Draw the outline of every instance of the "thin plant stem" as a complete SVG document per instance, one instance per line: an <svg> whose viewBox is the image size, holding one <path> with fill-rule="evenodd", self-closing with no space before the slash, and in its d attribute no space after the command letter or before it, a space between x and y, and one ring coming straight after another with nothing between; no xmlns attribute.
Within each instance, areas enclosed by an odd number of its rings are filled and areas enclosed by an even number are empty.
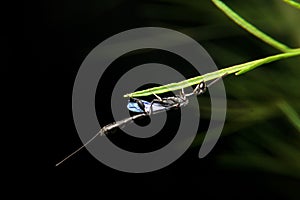
<svg viewBox="0 0 300 200"><path fill-rule="evenodd" d="M212 2L228 16L232 20L250 33L257 37L266 43L285 53L282 53L270 56L260 59L236 65L203 75L199 76L179 82L151 88L144 90L124 95L124 97L135 97L148 96L154 93L159 94L171 91L174 91L194 85L198 84L202 81L209 81L221 77L225 74L231 74L240 75L252 70L264 64L287 58L296 56L300 55L300 48L296 49L292 49L285 45L277 41L271 37L264 33L248 22L241 17L231 9L225 4L219 0L212 0Z"/></svg>
<svg viewBox="0 0 300 200"><path fill-rule="evenodd" d="M290 52L292 49L276 40L271 37L258 29L254 26L245 20L241 17L225 4L222 2L218 0L212 0L213 3L223 12L232 20L237 24L255 36L271 46L283 52Z"/></svg>
<svg viewBox="0 0 300 200"><path fill-rule="evenodd" d="M277 54L260 59L240 64L229 67L216 71L212 72L199 76L195 77L179 82L151 88L124 95L124 97L135 97L148 96L154 94L152 93L159 94L167 92L179 90L183 88L189 87L193 85L199 84L202 81L209 81L221 77L225 74L231 74L235 73L235 75L240 75L256 68L264 64L291 57L298 56L300 55L300 48L298 49L294 49L290 52Z"/></svg>
<svg viewBox="0 0 300 200"><path fill-rule="evenodd" d="M300 9L300 3L296 2L292 0L283 0L284 2L298 9Z"/></svg>

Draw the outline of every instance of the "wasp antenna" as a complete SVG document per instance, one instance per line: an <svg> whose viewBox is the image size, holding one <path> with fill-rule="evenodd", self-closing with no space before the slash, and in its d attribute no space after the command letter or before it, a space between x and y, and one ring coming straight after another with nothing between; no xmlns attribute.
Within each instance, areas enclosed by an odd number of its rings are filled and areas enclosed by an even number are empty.
<svg viewBox="0 0 300 200"><path fill-rule="evenodd" d="M96 133L93 137L80 147L72 153L70 154L62 160L55 165L56 167L63 163L64 162L77 153L85 147L97 137L97 136L105 134L104 133L102 130L102 128L100 131Z"/></svg>

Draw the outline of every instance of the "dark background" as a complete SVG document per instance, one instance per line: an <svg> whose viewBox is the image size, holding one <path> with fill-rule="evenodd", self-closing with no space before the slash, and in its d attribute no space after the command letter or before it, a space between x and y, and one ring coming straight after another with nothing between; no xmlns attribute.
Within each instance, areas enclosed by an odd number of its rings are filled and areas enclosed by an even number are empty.
<svg viewBox="0 0 300 200"><path fill-rule="evenodd" d="M36 185L48 194L56 196L61 192L92 194L97 193L101 199L101 192L107 191L109 195L122 194L134 195L137 191L141 191L146 195L160 191L168 194L181 193L198 197L235 197L247 199L259 197L294 199L299 198L300 174L300 138L299 133L277 106L277 101L286 100L299 112L299 57L266 65L242 76L229 76L224 80L228 97L228 108L227 119L222 136L213 151L205 159L198 159L198 152L207 122L209 103L208 94L199 100L204 114L202 126L191 148L178 160L166 168L146 174L132 174L120 172L103 165L95 159L85 149L57 168L55 164L82 144L76 132L72 116L72 90L77 71L85 58L92 49L108 37L129 29L147 26L165 27L180 31L196 39L210 54L220 68L264 57L279 52L258 40L226 18L210 1L170 1L166 0L146 1L127 1L123 0L105 1L90 0L86 1L47 1L43 0L38 2L24 2L23 35L25 43L21 48L20 58L34 77L33 86L35 97L31 102L38 111L34 118L34 142L32 154L35 164L29 165L31 170L27 172L28 180L37 176ZM300 14L295 9L277 1L264 2L252 0L244 4L238 1L225 1L234 9L248 20L279 40L293 47L300 46L298 21ZM197 76L187 63L173 55L163 54L157 51L145 52L141 51L136 55L124 56L114 66L132 66L151 61L160 62L174 67L187 66L183 71L188 77ZM109 74L107 79L112 81L105 86L99 86L98 91L109 91L115 80ZM99 112L107 102L107 98L101 99L98 93L96 107ZM109 123L108 118L99 123ZM114 74L122 73L116 68Z"/></svg>

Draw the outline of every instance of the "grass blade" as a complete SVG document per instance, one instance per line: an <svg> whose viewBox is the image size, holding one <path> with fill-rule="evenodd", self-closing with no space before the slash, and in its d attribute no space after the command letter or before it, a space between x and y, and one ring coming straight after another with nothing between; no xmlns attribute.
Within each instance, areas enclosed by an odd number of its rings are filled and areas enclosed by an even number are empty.
<svg viewBox="0 0 300 200"><path fill-rule="evenodd" d="M298 9L300 9L300 3L296 2L292 0L283 0L284 2Z"/></svg>
<svg viewBox="0 0 300 200"><path fill-rule="evenodd" d="M213 80L222 76L227 73L227 74L231 74L236 73L234 74L239 75L245 73L258 67L264 64L291 57L298 56L300 55L300 49L294 49L292 52L276 54L268 57L248 62L241 64L236 65L216 71L199 76L179 82L175 83L171 83L166 85L151 88L124 95L124 97L135 97L148 96L153 94L153 93L157 94L166 93L164 92L174 91L194 85L198 84L202 81L208 81Z"/></svg>
<svg viewBox="0 0 300 200"><path fill-rule="evenodd" d="M274 39L268 35L261 31L251 24L245 20L236 13L225 4L222 2L218 0L212 0L213 3L222 11L232 20L237 24L252 34L266 43L283 52L288 52L292 49L287 46Z"/></svg>

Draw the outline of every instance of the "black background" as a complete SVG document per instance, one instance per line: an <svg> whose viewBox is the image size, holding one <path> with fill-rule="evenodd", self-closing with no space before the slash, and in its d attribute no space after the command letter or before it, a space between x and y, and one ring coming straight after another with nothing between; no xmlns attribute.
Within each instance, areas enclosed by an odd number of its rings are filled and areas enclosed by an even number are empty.
<svg viewBox="0 0 300 200"><path fill-rule="evenodd" d="M120 172L105 166L91 156L87 151L83 150L60 166L55 168L55 164L82 144L76 132L72 116L72 109L71 105L73 84L78 70L83 60L94 47L107 38L113 35L126 30L150 25L146 19L140 17L139 10L142 1L95 1L43 1L36 2L24 2L23 33L24 45L22 45L22 63L26 63L26 68L34 76L32 87L35 98L31 102L38 111L32 119L34 126L30 132L35 142L31 146L33 150L30 155L26 157L24 162L27 166L23 173L26 175L25 184L33 181L35 185L32 192L41 191L46 195L58 196L62 193L80 195L96 194L97 198L104 198L103 193L109 194L111 198L115 195L124 195L143 197L156 192L163 192L171 196L178 193L188 196L193 195L197 198L218 197L218 198L235 197L246 199L261 197L283 198L284 194L280 193L280 187L277 191L273 190L281 179L270 174L232 169L224 169L215 163L214 155L230 146L227 138L220 140L214 150L204 159L198 159L198 148L191 148L179 159L166 168L154 172L142 174L135 174ZM151 59L156 59L166 64L175 66L181 64L180 61L153 53L140 58L145 63ZM290 179L291 190L297 189L297 182ZM97 105L101 110L101 105L104 101L99 100ZM133 62L136 60L128 58L127 62ZM188 76L192 76L192 72L187 71ZM138 192L143 192L142 196L137 196ZM29 161L29 157L33 157L33 162Z"/></svg>

